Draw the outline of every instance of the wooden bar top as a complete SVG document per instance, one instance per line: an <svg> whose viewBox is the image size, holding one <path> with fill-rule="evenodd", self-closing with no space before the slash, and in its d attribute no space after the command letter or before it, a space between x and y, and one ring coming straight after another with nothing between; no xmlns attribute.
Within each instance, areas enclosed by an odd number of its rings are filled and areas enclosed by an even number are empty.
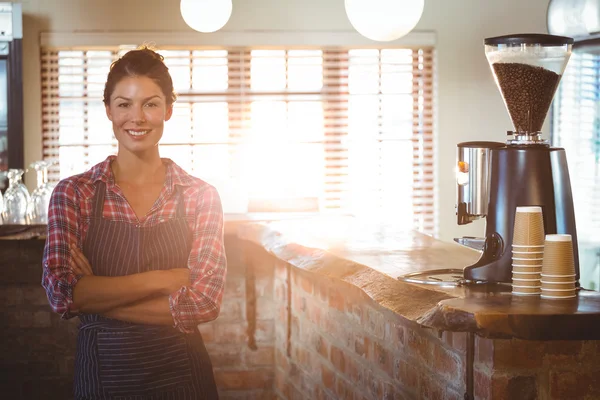
<svg viewBox="0 0 600 400"><path fill-rule="evenodd" d="M600 340L600 292L580 290L576 299L550 300L537 297L512 296L509 284L484 284L453 287L409 283L396 279L401 275L421 271L440 269L460 269L475 262L480 257L478 252L453 243L443 242L417 232L404 230L402 226L369 223L352 217L318 217L301 220L297 219L273 222L254 222L237 225L237 234L240 238L255 243L282 260L298 268L339 279L359 287L376 302L394 312L422 325L440 330L474 332L484 337L497 338L517 338L533 340Z"/></svg>

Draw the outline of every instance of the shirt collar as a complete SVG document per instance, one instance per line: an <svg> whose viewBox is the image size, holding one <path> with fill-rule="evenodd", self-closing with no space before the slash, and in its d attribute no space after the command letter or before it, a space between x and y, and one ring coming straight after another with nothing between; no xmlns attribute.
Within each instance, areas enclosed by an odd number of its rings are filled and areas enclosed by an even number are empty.
<svg viewBox="0 0 600 400"><path fill-rule="evenodd" d="M83 175L83 179L88 181L88 183L94 183L99 180L105 182L109 190L113 188L115 184L114 175L111 168L111 162L116 159L116 155L110 155L105 160L91 168L87 173ZM193 185L193 177L186 172L169 158L160 158L167 167L166 174L165 184L171 192L176 184L184 187Z"/></svg>

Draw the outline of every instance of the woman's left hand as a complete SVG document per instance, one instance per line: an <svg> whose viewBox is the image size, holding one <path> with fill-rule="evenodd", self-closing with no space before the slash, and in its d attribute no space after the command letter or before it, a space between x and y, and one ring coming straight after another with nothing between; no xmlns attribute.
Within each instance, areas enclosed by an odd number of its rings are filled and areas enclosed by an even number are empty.
<svg viewBox="0 0 600 400"><path fill-rule="evenodd" d="M70 264L72 268L76 275L80 275L87 276L94 275L92 268L89 262L83 253L79 249L76 244L70 244L71 258L71 262Z"/></svg>

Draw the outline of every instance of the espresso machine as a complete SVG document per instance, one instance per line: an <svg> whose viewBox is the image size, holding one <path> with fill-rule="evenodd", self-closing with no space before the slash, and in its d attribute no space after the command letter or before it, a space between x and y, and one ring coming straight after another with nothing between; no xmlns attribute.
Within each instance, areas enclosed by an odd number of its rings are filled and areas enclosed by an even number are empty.
<svg viewBox="0 0 600 400"><path fill-rule="evenodd" d="M517 206L541 206L546 234L559 233L572 235L577 275L579 279L579 268L574 208L565 149L550 146L549 142L541 137L542 126L563 73L571 54L573 39L565 37L540 34L522 34L489 38L484 41L486 57L513 124L513 130L507 132L507 142L467 142L458 144L456 172L457 190L456 214L458 225L464 225L480 218L486 218L485 236L481 238L466 237L454 239L459 243L482 251L478 262L464 268L463 273L465 282L511 282L513 226Z"/></svg>

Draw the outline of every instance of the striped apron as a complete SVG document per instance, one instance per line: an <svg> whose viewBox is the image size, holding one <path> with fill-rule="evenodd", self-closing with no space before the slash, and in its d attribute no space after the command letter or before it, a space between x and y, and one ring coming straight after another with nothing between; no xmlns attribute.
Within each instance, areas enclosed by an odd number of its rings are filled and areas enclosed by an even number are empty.
<svg viewBox="0 0 600 400"><path fill-rule="evenodd" d="M133 324L111 319L95 314L82 314L78 335L75 365L74 390L76 399L96 400L100 399L123 400L175 400L218 399L211 362L200 333L184 334L172 327L164 326ZM176 217L152 227L139 227L132 224L107 220L102 217L106 186L104 182L99 180L93 200L93 213L83 250L93 268L94 274L100 276L120 276L154 270L187 267L192 240L186 219L182 193L178 185L174 195L178 196Z"/></svg>

